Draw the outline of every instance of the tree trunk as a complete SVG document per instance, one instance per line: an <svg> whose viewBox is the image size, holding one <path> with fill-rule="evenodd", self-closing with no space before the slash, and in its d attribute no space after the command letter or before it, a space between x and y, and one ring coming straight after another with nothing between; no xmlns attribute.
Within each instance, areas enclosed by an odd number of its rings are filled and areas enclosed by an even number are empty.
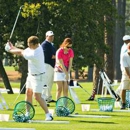
<svg viewBox="0 0 130 130"><path fill-rule="evenodd" d="M117 4L114 5L117 7L118 15L122 17L124 19L117 19L116 23L115 32L115 40L114 44L115 42L114 49L114 78L120 80L121 78L120 62L120 53L121 47L123 44L122 36L123 37L125 33L125 12L126 4L126 0L118 0Z"/></svg>
<svg viewBox="0 0 130 130"><path fill-rule="evenodd" d="M100 76L99 78L99 71L100 71L98 67L95 65L94 64L93 73L93 91L95 91L95 94L101 94L102 90L102 80L99 80ZM99 81L100 81L100 82L99 83Z"/></svg>
<svg viewBox="0 0 130 130"><path fill-rule="evenodd" d="M0 70L1 76L3 80L4 84L7 90L8 89L9 89L8 94L13 94L13 90L12 89L7 75L5 70L3 66L2 60L0 60Z"/></svg>
<svg viewBox="0 0 130 130"><path fill-rule="evenodd" d="M20 66L20 71L22 74L21 79L20 90L21 94L25 94L26 89L25 85L27 76L28 69L27 60L25 60L22 56L20 59L22 64L20 64L19 68Z"/></svg>
<svg viewBox="0 0 130 130"><path fill-rule="evenodd" d="M92 82L93 80L93 67L88 67L88 71L87 82Z"/></svg>
<svg viewBox="0 0 130 130"><path fill-rule="evenodd" d="M75 71L75 79L79 79L78 70L77 68Z"/></svg>
<svg viewBox="0 0 130 130"><path fill-rule="evenodd" d="M106 73L112 82L113 82L114 75L114 71L113 58L110 57L113 57L113 44L114 46L113 39L113 35L106 33L105 43L109 46L110 49L109 54L105 54L105 57L104 58L106 62L105 69Z"/></svg>

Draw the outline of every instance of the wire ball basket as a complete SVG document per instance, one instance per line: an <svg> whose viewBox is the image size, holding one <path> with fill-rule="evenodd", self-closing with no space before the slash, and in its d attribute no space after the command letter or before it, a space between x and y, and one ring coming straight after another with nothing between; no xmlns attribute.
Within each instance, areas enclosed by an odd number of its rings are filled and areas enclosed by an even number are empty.
<svg viewBox="0 0 130 130"><path fill-rule="evenodd" d="M13 117L14 121L19 122L26 122L30 120L34 117L35 113L35 110L32 104L26 101L23 101L19 102L15 105L13 113Z"/></svg>
<svg viewBox="0 0 130 130"><path fill-rule="evenodd" d="M62 97L58 99L56 103L56 115L59 116L68 116L68 115L73 113L75 109L75 104L70 98L66 97Z"/></svg>

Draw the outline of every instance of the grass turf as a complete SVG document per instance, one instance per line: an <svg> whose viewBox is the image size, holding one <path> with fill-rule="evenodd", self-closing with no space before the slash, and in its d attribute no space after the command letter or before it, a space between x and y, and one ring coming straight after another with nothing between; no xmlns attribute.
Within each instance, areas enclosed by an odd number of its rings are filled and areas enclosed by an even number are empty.
<svg viewBox="0 0 130 130"><path fill-rule="evenodd" d="M54 121L69 121L69 124L53 124L33 123L27 123L9 122L0 122L0 127L15 128L34 128L37 130L81 130L86 130L84 129L91 130L129 130L130 128L130 122L129 124L130 117L130 113L128 112L114 112L116 111L111 112L91 111L93 109L98 109L98 105L97 101L86 101L90 95L88 94L89 93L91 93L92 87L92 83L91 83L83 82L85 83L80 83L83 88L88 91L88 93L86 93L83 89L75 89L76 93L81 101L81 104L77 104L75 104L76 106L75 110L73 114L85 115L104 116L112 116L109 118L97 118L69 117L56 117L58 116L54 115ZM7 94L3 93L2 95L3 95L5 99L9 106L9 110L3 109L5 110L0 110L0 114L9 114L10 116L9 120L13 120L12 117L13 110L16 103L20 101L24 100L25 96L24 94L21 94L15 104L14 105L14 101L18 95L19 94ZM45 115L43 111L37 102L34 100L33 104L36 112L34 117L33 120L43 120L44 122L45 116ZM82 104L90 104L90 111L85 111L84 113L81 109L81 105ZM56 87L54 83L52 93L54 98L55 100L55 97ZM49 109L55 109L55 103L50 103L50 105ZM19 85L19 83L11 83L13 87L18 87ZM100 98L100 95L96 95L96 100L99 96ZM114 108L114 110L118 110L121 108Z"/></svg>

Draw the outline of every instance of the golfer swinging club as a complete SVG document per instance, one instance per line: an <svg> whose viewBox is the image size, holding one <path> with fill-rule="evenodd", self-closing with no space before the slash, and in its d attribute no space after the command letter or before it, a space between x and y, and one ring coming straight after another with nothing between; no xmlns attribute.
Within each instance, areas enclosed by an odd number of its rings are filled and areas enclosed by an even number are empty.
<svg viewBox="0 0 130 130"><path fill-rule="evenodd" d="M31 103L32 103L32 95L37 100L41 107L45 112L46 116L46 121L50 121L54 119L53 118L51 114L49 112L46 103L42 97L41 98L41 93L43 88L45 77L44 57L43 51L41 45L39 44L39 40L37 36L30 36L27 41L28 46L29 47L24 50L14 47L11 42L7 42L6 47L5 45L5 50L8 52L13 53L11 54L22 55L27 61L28 59L28 76L26 82L26 96L25 100ZM29 112L25 114L28 115L29 115Z"/></svg>

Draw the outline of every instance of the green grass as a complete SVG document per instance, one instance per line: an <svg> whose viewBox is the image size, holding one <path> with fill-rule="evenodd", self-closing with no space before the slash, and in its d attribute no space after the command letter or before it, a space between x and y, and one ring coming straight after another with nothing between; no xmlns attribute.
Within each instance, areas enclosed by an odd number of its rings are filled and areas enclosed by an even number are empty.
<svg viewBox="0 0 130 130"><path fill-rule="evenodd" d="M37 130L129 130L130 128L130 122L129 124L130 118L130 113L128 112L106 112L96 111L92 111L92 109L98 109L98 105L97 101L86 101L90 95L87 93L88 92L91 93L92 87L92 83L83 82L85 83L80 83L81 85L87 92L85 92L83 89L75 89L76 92L81 102L82 103L80 104L75 104L76 106L76 108L73 114L78 113L78 114L89 115L93 115L112 116L109 118L93 118L65 117L57 117L55 114L54 119L56 121L68 121L71 123L67 124L51 124L33 123L27 123L7 122L2 122L0 123L0 127L17 128L34 128ZM10 120L13 120L12 117L13 110L16 103L20 101L24 100L25 96L24 94L21 94L15 104L13 104L18 94L3 94L4 97L9 106L9 110L3 109L5 110L0 110L0 113L3 114L9 114L10 116ZM45 115L43 111L35 100L34 100L33 104L38 106L34 106L36 112L34 117L33 120L43 120L45 119ZM81 107L81 104L89 104L90 104L90 111L88 111L82 112ZM54 98L55 100L55 93L56 91L55 84L54 84L52 92ZM50 103L51 107L50 105L49 109L55 109L55 103ZM100 98L100 95L96 95L96 100L99 96ZM119 111L119 108L114 108L114 110L118 109Z"/></svg>
<svg viewBox="0 0 130 130"><path fill-rule="evenodd" d="M5 70L8 71L14 71L15 70L13 66L4 66Z"/></svg>

